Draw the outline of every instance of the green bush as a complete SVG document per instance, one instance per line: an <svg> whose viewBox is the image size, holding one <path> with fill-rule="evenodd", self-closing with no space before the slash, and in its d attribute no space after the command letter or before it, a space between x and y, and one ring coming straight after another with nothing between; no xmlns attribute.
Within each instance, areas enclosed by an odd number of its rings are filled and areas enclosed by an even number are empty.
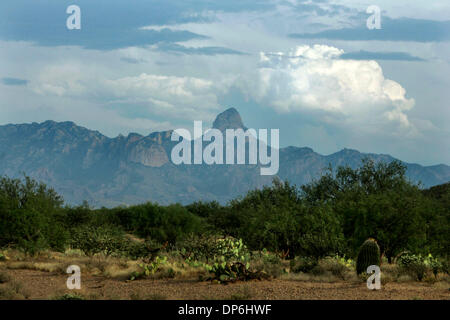
<svg viewBox="0 0 450 320"><path fill-rule="evenodd" d="M107 255L120 252L122 248L124 237L123 231L117 227L109 225L104 226L82 225L82 226L75 228L71 231L71 235L70 244L72 248L82 250L87 255L93 255L97 253L103 253Z"/></svg>
<svg viewBox="0 0 450 320"><path fill-rule="evenodd" d="M240 261L249 260L250 255L249 251L241 239L236 239L232 237L222 237L215 235L206 235L200 236L192 235L179 244L180 252L184 259L192 261L214 261L223 256L226 261L231 260Z"/></svg>
<svg viewBox="0 0 450 320"><path fill-rule="evenodd" d="M279 255L275 253L267 251L268 250L264 249L259 253L260 257L258 260L257 257L253 252L252 257L251 264L253 265L260 261L263 263L259 266L254 269L273 277L277 277L286 272L285 268L283 264L283 259L281 259Z"/></svg>
<svg viewBox="0 0 450 320"><path fill-rule="evenodd" d="M61 249L65 246L67 239L60 222L57 217L63 203L62 199L52 188L48 188L45 184L38 182L26 176L22 180L3 177L0 180L0 246L15 246L32 255L44 249L49 248Z"/></svg>
<svg viewBox="0 0 450 320"><path fill-rule="evenodd" d="M318 264L318 260L316 258L310 257L296 257L296 258L290 261L290 270L295 273L303 272L304 273L308 273L312 271Z"/></svg>
<svg viewBox="0 0 450 320"><path fill-rule="evenodd" d="M122 241L118 249L122 255L130 258L136 260L140 258L144 258L152 261L155 256L159 253L163 246L156 242L152 240L145 240L144 242L140 242L132 240L126 237Z"/></svg>
<svg viewBox="0 0 450 320"><path fill-rule="evenodd" d="M417 251L424 247L427 237L427 225L425 217L429 209L419 187L406 178L406 166L399 161L385 162L365 158L359 168L339 167L335 171L330 167L321 178L302 187L304 198L311 204L319 204L325 201L332 206L334 214L340 218L340 222L346 242L346 254L356 255L360 245L365 239L372 237L377 239L381 252L387 257L389 264L396 255L407 249ZM439 233L441 237L445 238L444 228L430 230L430 232ZM448 226L448 221L441 220Z"/></svg>
<svg viewBox="0 0 450 320"><path fill-rule="evenodd" d="M385 163L365 159L360 168L340 167L334 172L331 168L319 179L299 188L275 178L272 185L251 191L225 205L214 202L198 202L185 206L179 204L164 206L153 203L125 207L93 209L86 203L76 207L63 207L62 198L52 189L28 177L21 179L0 178L0 247L18 248L31 255L46 249L64 251L68 245L82 250L90 255L101 252L106 254L123 255L133 259L144 258L151 260L157 255L163 243L170 249L178 248L180 256L186 261L203 265L222 264L224 258L227 270L250 263L273 274L276 268L283 270L284 257L292 260L291 269L295 272L311 272L319 267L315 264L326 256L343 255L356 256L361 243L369 237L376 237L381 252L389 261L405 249L422 255L430 252L440 259L426 256L408 263L404 257L403 269L411 271L417 279L422 279L429 273L448 272L449 249L450 183L423 190L406 179L404 165L396 161ZM143 242L124 236L126 232L147 240ZM250 251L261 251L264 247L270 251L260 254L250 255ZM335 266L337 275L341 266ZM375 260L369 264L381 264ZM360 266L358 272L366 268Z"/></svg>
<svg viewBox="0 0 450 320"><path fill-rule="evenodd" d="M333 275L345 281L346 273L348 270L347 266L339 261L341 260L334 258L336 257L327 257L320 262L323 266L325 270L329 271Z"/></svg>
<svg viewBox="0 0 450 320"><path fill-rule="evenodd" d="M178 242L177 246L178 250L183 258L188 260L197 261L205 261L214 260L214 258L220 254L219 249L217 242L221 237L217 235L211 234L200 235L190 234L183 240Z"/></svg>
<svg viewBox="0 0 450 320"><path fill-rule="evenodd" d="M183 240L188 234L201 234L205 229L202 219L187 211L187 209L180 205L170 205L166 207L151 203L128 208L132 220L133 230L138 236L145 238L150 238L161 243L167 242L171 245L175 245L179 241Z"/></svg>
<svg viewBox="0 0 450 320"><path fill-rule="evenodd" d="M55 300L85 300L85 299L82 295L78 294L67 293L61 296L59 296L52 298Z"/></svg>
<svg viewBox="0 0 450 320"><path fill-rule="evenodd" d="M137 271L132 273L129 280L135 280L148 277L154 274L158 271L159 271L161 267L167 263L167 257L163 256L165 257L156 256L156 258L151 263L147 264L139 264L141 271Z"/></svg>
<svg viewBox="0 0 450 320"><path fill-rule="evenodd" d="M406 253L399 257L397 262L399 266L401 271L408 274L418 281L422 281L427 275L427 274L432 273L436 277L438 273L444 269L442 263L436 258L435 258L430 254L424 258L422 255L417 255Z"/></svg>
<svg viewBox="0 0 450 320"><path fill-rule="evenodd" d="M297 255L312 256L317 258L336 253L342 244L342 235L339 220L332 211L330 206L325 203L310 205L301 198L296 187L275 179L271 187L266 186L259 190L252 190L242 199L231 201L230 208L234 218L229 221L238 221L239 225L235 228L234 233L237 237L242 238L251 250L261 250L265 248L273 252L277 252L289 258L293 258Z"/></svg>

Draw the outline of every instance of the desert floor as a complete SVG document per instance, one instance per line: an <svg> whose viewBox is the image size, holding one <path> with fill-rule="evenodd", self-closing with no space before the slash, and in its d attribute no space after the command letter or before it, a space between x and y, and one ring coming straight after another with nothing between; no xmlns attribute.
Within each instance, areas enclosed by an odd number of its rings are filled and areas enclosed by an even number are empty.
<svg viewBox="0 0 450 320"><path fill-rule="evenodd" d="M66 286L68 275L34 270L17 270L2 270L9 276L10 281L0 285L0 291L7 292L11 290L9 298L14 299L60 299L66 294L81 296L85 299L150 299L154 300L171 299L301 299L406 299L410 300L425 299L439 299L450 300L450 289L448 283L444 282L429 283L415 282L398 283L394 282L383 284L381 290L375 291L368 290L364 282L352 281L334 281L330 282L312 281L292 278L230 283L225 285L213 283L209 281L167 279L153 280L147 279L130 281L126 281L98 276L87 275L81 278L81 290L68 290Z"/></svg>

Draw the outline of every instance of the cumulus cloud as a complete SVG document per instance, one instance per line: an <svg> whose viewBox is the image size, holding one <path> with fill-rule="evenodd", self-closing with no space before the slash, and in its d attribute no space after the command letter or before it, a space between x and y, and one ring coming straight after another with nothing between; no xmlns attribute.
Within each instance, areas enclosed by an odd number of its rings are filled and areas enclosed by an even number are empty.
<svg viewBox="0 0 450 320"><path fill-rule="evenodd" d="M405 128L412 127L405 112L414 107L414 100L406 97L406 90L398 83L384 77L382 67L374 60L345 60L340 58L344 51L337 48L325 45L318 45L310 46L297 46L292 52L260 53L260 64L256 73L243 79L240 84L247 96L252 98L260 104L270 106L281 113L318 111L326 114L325 121L332 122L337 121L358 124L365 120L370 123L395 122Z"/></svg>
<svg viewBox="0 0 450 320"><path fill-rule="evenodd" d="M95 72L85 72L81 66L73 65L60 65L47 68L34 83L32 87L33 92L42 96L53 96L83 99L101 104L113 106L117 109L133 106L135 110L161 116L182 119L193 119L212 118L219 109L218 96L224 93L232 81L226 77L220 81L214 81L196 77L163 75L143 73L137 75L114 78L108 78Z"/></svg>
<svg viewBox="0 0 450 320"><path fill-rule="evenodd" d="M124 99L130 103L144 103L157 114L169 114L176 117L185 117L190 118L193 116L198 117L202 114L205 115L214 110L219 110L217 95L224 90L222 86L216 84L212 81L194 77L183 77L158 75L142 73L138 76L120 78L116 80L106 80L103 87L112 94L115 98L120 100Z"/></svg>

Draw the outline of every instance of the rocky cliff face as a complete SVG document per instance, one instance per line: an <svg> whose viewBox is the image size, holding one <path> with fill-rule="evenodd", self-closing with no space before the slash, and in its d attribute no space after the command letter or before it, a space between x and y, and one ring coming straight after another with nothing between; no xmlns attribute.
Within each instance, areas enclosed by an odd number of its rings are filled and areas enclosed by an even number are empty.
<svg viewBox="0 0 450 320"><path fill-rule="evenodd" d="M156 132L146 136L132 133L125 137L108 138L97 131L93 131L76 125L72 122L61 122L48 121L39 123L0 126L0 174L14 177L18 177L25 173L49 184L62 194L68 203L78 204L85 200L96 206L110 206L155 201L166 204L175 202L188 203L197 200L215 200L225 202L252 189L271 183L273 177L260 175L259 167L254 165L174 165L170 160L170 152L175 143L170 140L172 131ZM277 175L282 179L287 179L298 185L304 184L319 176L323 169L330 164L334 167L340 165L359 166L363 157L368 156L378 161L393 161L393 157L387 155L363 154L355 150L346 149L327 156L320 155L309 148L288 147L280 149L280 169ZM407 164L407 176L414 181L421 181L426 187L450 181L450 166L442 165L425 167L415 164ZM219 115L212 125L219 130L245 128L237 109L231 108Z"/></svg>
<svg viewBox="0 0 450 320"><path fill-rule="evenodd" d="M229 108L223 112L218 115L213 123L213 128L217 129L223 132L227 129L240 129L238 128L246 129L243 123L240 115L238 112L235 108Z"/></svg>
<svg viewBox="0 0 450 320"><path fill-rule="evenodd" d="M164 147L164 144L169 143L172 131L168 131L164 132L157 132L145 137L134 134L128 136L127 141L128 139L127 148L128 156L127 160L134 163L141 164L148 167L160 167L169 162L169 155Z"/></svg>

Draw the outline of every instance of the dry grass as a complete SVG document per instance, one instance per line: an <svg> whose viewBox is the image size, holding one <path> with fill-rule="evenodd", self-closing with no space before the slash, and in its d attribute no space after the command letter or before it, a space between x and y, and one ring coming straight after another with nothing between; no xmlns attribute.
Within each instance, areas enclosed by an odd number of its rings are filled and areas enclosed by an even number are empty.
<svg viewBox="0 0 450 320"><path fill-rule="evenodd" d="M33 257L26 256L21 251L9 250L9 260L0 262L0 268L12 270L32 270L48 272L54 274L66 274L67 268L71 265L75 265L79 266L83 273L95 276L99 276L124 281L129 280L134 273L138 272L142 272L141 264L145 264L144 260L131 260L99 254L92 256L86 256L81 251L70 249L63 253L53 252L43 252ZM180 280L197 279L204 279L208 277L208 273L202 268L197 268L190 266L183 261L176 257L169 257L169 261L161 266L157 272L146 277L153 280L175 278Z"/></svg>
<svg viewBox="0 0 450 320"><path fill-rule="evenodd" d="M254 295L250 286L248 285L244 285L244 286L240 288L227 299L228 300L247 300L251 299Z"/></svg>
<svg viewBox="0 0 450 320"><path fill-rule="evenodd" d="M22 284L21 283L14 280L12 280L8 282L0 287L0 300L20 300L27 299L30 297L30 293L26 290L24 289Z"/></svg>
<svg viewBox="0 0 450 320"><path fill-rule="evenodd" d="M179 294L179 286L183 287L190 283L194 286L198 284L204 299L238 299L242 300L266 297L264 290L257 291L259 281L247 283L241 282L231 286L214 285L210 282L201 282L202 279L206 279L211 275L202 267L193 267L186 263L181 257L168 254L168 261L160 266L156 272L147 276L145 280L128 281L135 272L143 272L139 264L146 263L142 260L131 260L99 254L92 256L87 256L78 250L68 250L64 253L44 252L34 257L29 257L18 251L8 250L8 259L0 262L0 299L26 299L30 296L26 290L36 291L33 285L28 284L29 278L16 277L17 271L26 274L40 272L45 272L53 279L59 278L58 285L54 286L39 294L43 297L49 299L63 299L80 298L92 300L107 299L160 300L171 298ZM350 291L354 287L364 287L364 277L358 277L353 267L340 264L337 260L332 258L322 259L314 269L307 273L290 273L289 262L285 260L268 261L261 258L252 260L252 268L265 270L273 279L271 283L282 283L294 288L317 287L322 290L348 286ZM383 288L388 287L408 287L425 286L440 292L448 292L450 277L444 274L439 274L436 278L432 275L419 283L395 265L384 264L380 267L382 272L381 279ZM85 278L91 278L89 286L76 291L77 297L73 296L75 292L65 289L66 270L69 265L79 265ZM113 292L108 288L103 289L104 284L115 287L133 287L133 292L129 289L125 292L119 291ZM161 286L160 282L174 290L158 293L153 286ZM28 288L24 288L17 280L22 281ZM186 290L186 294L191 295L190 290Z"/></svg>
<svg viewBox="0 0 450 320"><path fill-rule="evenodd" d="M115 278L125 278L134 271L138 270L137 266L139 261L128 261L123 258L118 258L101 255L97 255L90 257L77 250L69 250L64 253L46 252L40 254L34 257L28 257L17 251L10 252L10 259L7 261L0 262L0 266L7 269L15 270L19 269L28 270L34 270L54 273L65 274L67 269L71 265L78 265L83 272L87 272L92 275L96 275Z"/></svg>
<svg viewBox="0 0 450 320"><path fill-rule="evenodd" d="M132 292L134 293L130 294L130 300L166 300L167 298L165 295L157 293L150 294L146 294L140 291L136 292Z"/></svg>
<svg viewBox="0 0 450 320"><path fill-rule="evenodd" d="M0 272L0 284L3 284L8 282L11 281L11 277L6 273L4 272Z"/></svg>

